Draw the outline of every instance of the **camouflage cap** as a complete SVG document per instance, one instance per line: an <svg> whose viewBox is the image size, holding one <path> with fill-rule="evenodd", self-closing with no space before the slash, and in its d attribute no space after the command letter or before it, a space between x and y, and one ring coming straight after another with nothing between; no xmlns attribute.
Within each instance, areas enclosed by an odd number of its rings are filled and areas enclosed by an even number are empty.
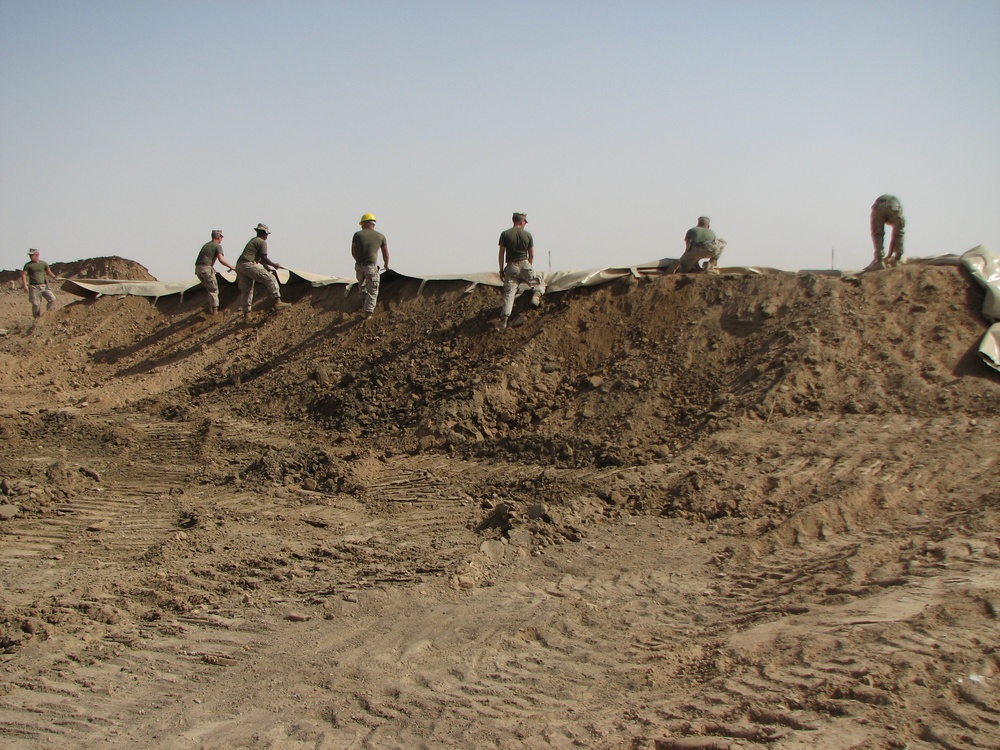
<svg viewBox="0 0 1000 750"><path fill-rule="evenodd" d="M512 215L512 220L515 221L523 220L527 221L527 217L525 213L521 212L514 212Z"/></svg>
<svg viewBox="0 0 1000 750"><path fill-rule="evenodd" d="M255 231L261 231L267 234L271 233L269 229L266 224L261 223L257 223L259 224L255 227Z"/></svg>
<svg viewBox="0 0 1000 750"><path fill-rule="evenodd" d="M28 250L28 254L29 256L41 253L38 249L33 249L33 248Z"/></svg>

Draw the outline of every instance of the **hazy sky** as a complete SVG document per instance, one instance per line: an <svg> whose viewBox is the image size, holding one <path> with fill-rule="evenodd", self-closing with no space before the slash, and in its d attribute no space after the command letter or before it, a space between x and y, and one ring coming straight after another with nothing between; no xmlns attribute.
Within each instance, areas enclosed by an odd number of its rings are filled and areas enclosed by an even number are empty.
<svg viewBox="0 0 1000 750"><path fill-rule="evenodd" d="M223 229L226 254L234 262L259 221L271 226L270 257L287 267L336 276L354 276L349 242L363 212L375 212L388 239L393 269L415 276L496 270L497 238L515 210L527 212L541 271L623 266L681 254L683 233L704 213L728 246L721 265L765 265L788 269L831 268L858 269L870 262L869 208L878 194L896 193L907 212L907 256L960 253L980 243L1000 251L1000 2L996 0L750 0L462 2L420 1L0 0L0 268L19 269L34 246L49 263L116 254L142 263L160 280L193 278L193 259L213 228Z"/></svg>

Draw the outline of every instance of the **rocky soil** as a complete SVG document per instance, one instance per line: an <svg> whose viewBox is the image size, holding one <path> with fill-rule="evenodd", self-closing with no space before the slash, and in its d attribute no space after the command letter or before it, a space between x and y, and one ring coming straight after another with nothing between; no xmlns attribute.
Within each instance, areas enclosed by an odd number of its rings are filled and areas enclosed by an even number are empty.
<svg viewBox="0 0 1000 750"><path fill-rule="evenodd" d="M792 273L647 276L549 296L537 311L520 299L508 330L496 330L497 288L387 278L374 319L361 321L356 290L288 286L289 310L240 316L233 288L223 289L224 316L205 317L201 292L155 301L134 297L79 300L57 290L60 308L35 322L11 271L0 276L0 691L0 745L13 748L783 748L1000 748L1000 376L977 360L983 293L962 268L911 263L896 269L851 276ZM63 276L149 280L146 269L113 257L54 267Z"/></svg>

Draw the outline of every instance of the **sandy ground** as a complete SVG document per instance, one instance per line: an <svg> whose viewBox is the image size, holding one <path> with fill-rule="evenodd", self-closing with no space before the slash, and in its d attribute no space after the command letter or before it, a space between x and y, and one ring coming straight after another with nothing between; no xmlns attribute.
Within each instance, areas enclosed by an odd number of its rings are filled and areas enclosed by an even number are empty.
<svg viewBox="0 0 1000 750"><path fill-rule="evenodd" d="M243 319L227 289L225 316L205 318L199 293L180 301L58 296L61 307L32 326L25 294L5 288L0 295L0 744L7 748L777 748L1000 748L1000 377L977 360L982 292L960 268L913 265L851 277L788 274L652 277L550 296L538 311L519 300L511 328L496 331L497 289L386 282L376 317L361 323L356 292L287 287L291 310ZM73 272L142 279L145 269L125 262L76 265Z"/></svg>

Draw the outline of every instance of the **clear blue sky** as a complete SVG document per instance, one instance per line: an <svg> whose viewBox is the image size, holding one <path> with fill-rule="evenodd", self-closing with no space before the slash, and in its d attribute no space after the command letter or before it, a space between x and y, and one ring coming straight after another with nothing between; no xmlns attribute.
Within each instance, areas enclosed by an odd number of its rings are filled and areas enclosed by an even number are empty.
<svg viewBox="0 0 1000 750"><path fill-rule="evenodd" d="M114 254L140 262L161 280L193 278L193 259L213 228L223 229L226 254L234 262L259 221L271 226L270 255L287 268L351 277L350 239L363 212L374 211L389 242L392 268L411 275L495 271L497 238L514 210L527 211L541 269L590 269L679 256L684 232L704 213L729 244L722 265L765 265L788 269L830 268L859 269L870 261L869 205L882 192L898 194L907 213L907 256L960 253L980 243L1000 252L1000 3L995 0L803 0L406 2L162 0L0 0L0 268L19 269L33 246L51 263Z"/></svg>

